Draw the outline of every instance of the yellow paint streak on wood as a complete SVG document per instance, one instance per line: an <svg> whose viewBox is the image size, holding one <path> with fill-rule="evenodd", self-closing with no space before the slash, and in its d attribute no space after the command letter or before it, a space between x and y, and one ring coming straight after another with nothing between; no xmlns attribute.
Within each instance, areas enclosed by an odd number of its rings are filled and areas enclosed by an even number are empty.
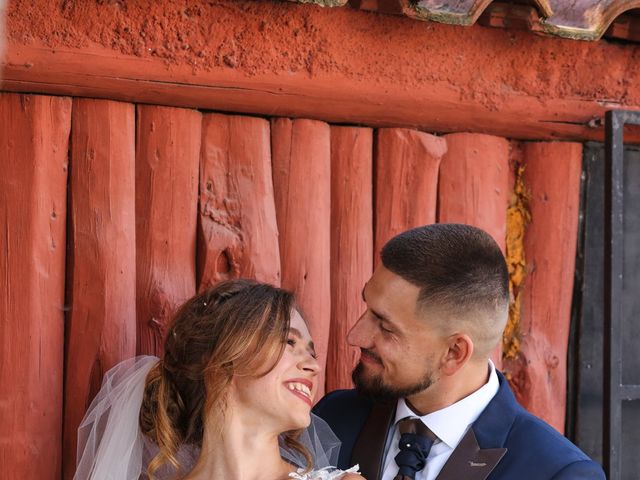
<svg viewBox="0 0 640 480"><path fill-rule="evenodd" d="M514 188L507 211L506 257L509 274L510 301L508 322L503 333L502 345L504 358L516 358L520 347L519 332L521 297L521 287L525 277L526 260L524 246L524 235L531 218L529 206L529 195L523 179L525 166L518 162L515 166L515 177Z"/></svg>

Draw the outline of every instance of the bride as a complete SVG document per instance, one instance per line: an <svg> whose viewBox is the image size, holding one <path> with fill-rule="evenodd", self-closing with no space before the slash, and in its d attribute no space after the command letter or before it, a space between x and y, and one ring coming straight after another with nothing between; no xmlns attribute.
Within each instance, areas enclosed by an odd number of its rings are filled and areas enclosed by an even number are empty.
<svg viewBox="0 0 640 480"><path fill-rule="evenodd" d="M140 357L122 363L107 373L101 390L92 403L79 429L78 464L74 480L135 480L139 478L194 480L228 479L241 480L297 480L361 479L356 466L346 471L334 469L340 443L325 423L310 413L317 387L319 369L308 328L297 310L291 293L268 285L246 280L236 280L223 283L188 300L177 312L167 332L163 359Z"/></svg>

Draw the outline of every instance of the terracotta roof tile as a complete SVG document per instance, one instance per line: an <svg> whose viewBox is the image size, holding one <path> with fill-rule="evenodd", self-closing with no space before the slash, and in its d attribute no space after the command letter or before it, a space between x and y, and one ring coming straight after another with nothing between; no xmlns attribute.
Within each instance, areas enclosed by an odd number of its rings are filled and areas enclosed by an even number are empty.
<svg viewBox="0 0 640 480"><path fill-rule="evenodd" d="M549 0L553 14L541 21L542 31L564 37L591 40L596 40L600 38L615 19L623 13L634 8L640 8L640 0Z"/></svg>
<svg viewBox="0 0 640 480"><path fill-rule="evenodd" d="M463 25L470 25L474 24L487 7L492 4L492 0L459 0L445 3L438 0L420 0L416 2L406 2L416 11L415 18L437 21L443 23ZM548 15L551 11L548 0L531 0L543 13Z"/></svg>
<svg viewBox="0 0 640 480"><path fill-rule="evenodd" d="M640 17L625 18L622 22L618 17L631 10L640 8L640 0L516 0L501 2L493 0L292 0L301 3L313 3L325 6L345 6L348 2L351 7L383 13L400 14L416 19L459 25L471 25L478 22L484 25L510 28L516 25L524 25L535 32L568 38L586 40L599 40L616 21L613 35L637 41L640 33L636 31L640 28Z"/></svg>

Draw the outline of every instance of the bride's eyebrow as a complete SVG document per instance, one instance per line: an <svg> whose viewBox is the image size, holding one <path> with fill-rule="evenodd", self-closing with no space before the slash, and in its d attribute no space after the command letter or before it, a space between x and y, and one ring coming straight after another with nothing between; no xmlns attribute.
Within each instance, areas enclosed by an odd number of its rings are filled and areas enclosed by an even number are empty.
<svg viewBox="0 0 640 480"><path fill-rule="evenodd" d="M295 336L299 339L303 339L301 332L296 328L294 327L290 327L289 330L289 334L291 334ZM309 341L307 345L309 349L315 353L315 347L313 341Z"/></svg>

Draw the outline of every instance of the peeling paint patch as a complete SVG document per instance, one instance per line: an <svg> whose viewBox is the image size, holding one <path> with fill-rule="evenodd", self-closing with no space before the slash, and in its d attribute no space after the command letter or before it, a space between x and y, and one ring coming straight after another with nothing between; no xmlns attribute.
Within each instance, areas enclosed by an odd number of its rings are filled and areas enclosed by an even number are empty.
<svg viewBox="0 0 640 480"><path fill-rule="evenodd" d="M507 211L506 257L509 274L509 287L510 291L509 318L503 336L502 342L503 358L516 358L520 348L519 333L521 298L521 289L525 276L526 259L524 247L524 238L527 226L530 222L531 216L529 205L529 199L530 195L526 188L524 181L524 175L525 167L521 161L516 160L514 167L515 171L514 187Z"/></svg>

